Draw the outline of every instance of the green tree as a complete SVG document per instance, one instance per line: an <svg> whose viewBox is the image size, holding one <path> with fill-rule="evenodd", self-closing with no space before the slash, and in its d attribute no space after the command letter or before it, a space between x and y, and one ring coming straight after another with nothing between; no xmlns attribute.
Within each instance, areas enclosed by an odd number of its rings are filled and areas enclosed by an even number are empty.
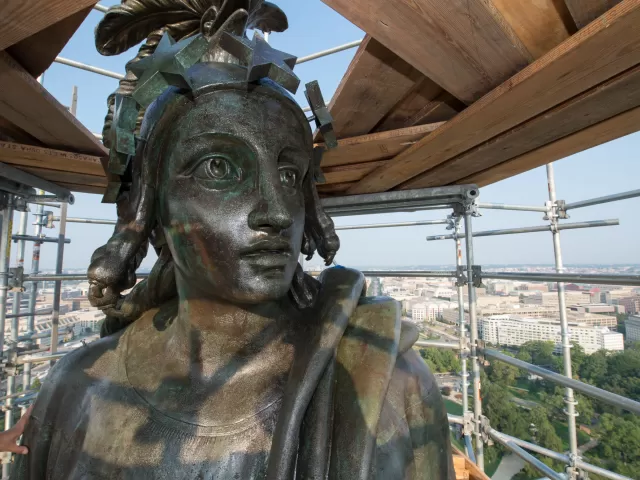
<svg viewBox="0 0 640 480"><path fill-rule="evenodd" d="M629 415L624 417L617 415L606 414L601 417L599 430L600 436L600 443L597 448L598 455L604 460L607 467L618 473L634 478L638 478L638 473L640 470L640 419L636 416Z"/></svg>
<svg viewBox="0 0 640 480"><path fill-rule="evenodd" d="M509 386L514 385L520 373L518 368L499 361L492 361L490 365L487 369L487 374L490 381L497 383L503 386ZM509 353L505 352L506 355L513 356Z"/></svg>
<svg viewBox="0 0 640 480"><path fill-rule="evenodd" d="M41 388L42 384L39 378L35 378L32 383L31 388L32 390L39 391Z"/></svg>
<svg viewBox="0 0 640 480"><path fill-rule="evenodd" d="M599 351L586 357L580 366L579 377L584 381L598 386L603 381L607 374L608 365L606 353L603 351Z"/></svg>
<svg viewBox="0 0 640 480"><path fill-rule="evenodd" d="M555 368L558 362L556 357L554 356L555 346L554 342L548 341L530 341L532 342L527 342L520 347L520 353L524 355L527 353L530 358L530 363L540 366Z"/></svg>
<svg viewBox="0 0 640 480"><path fill-rule="evenodd" d="M572 343L571 356L572 372L574 376L578 376L582 365L588 356L585 352L583 347L576 343Z"/></svg>

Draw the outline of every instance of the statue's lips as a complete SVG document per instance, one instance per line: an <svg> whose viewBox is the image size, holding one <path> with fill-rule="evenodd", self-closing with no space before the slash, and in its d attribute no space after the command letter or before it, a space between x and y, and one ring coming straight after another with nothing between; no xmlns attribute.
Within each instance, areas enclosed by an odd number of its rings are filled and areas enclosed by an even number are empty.
<svg viewBox="0 0 640 480"><path fill-rule="evenodd" d="M266 267L277 267L287 265L292 255L292 249L289 242L280 238L275 238L271 239L263 239L240 251L240 256L254 264Z"/></svg>

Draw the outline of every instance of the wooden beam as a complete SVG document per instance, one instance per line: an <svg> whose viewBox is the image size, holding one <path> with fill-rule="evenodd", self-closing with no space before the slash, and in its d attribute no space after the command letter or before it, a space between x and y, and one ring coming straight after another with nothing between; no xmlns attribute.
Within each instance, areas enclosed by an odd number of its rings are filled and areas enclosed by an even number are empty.
<svg viewBox="0 0 640 480"><path fill-rule="evenodd" d="M346 138L368 134L399 100L405 96L422 76L412 67L374 39L366 37L357 52L330 103L329 109L334 119L334 129L338 138Z"/></svg>
<svg viewBox="0 0 640 480"><path fill-rule="evenodd" d="M3 0L0 18L0 51L74 14L79 11L96 4L98 0Z"/></svg>
<svg viewBox="0 0 640 480"><path fill-rule="evenodd" d="M68 183L62 183L62 182L57 184L68 189L73 192L83 193L104 195L106 187L101 187L89 185L84 185Z"/></svg>
<svg viewBox="0 0 640 480"><path fill-rule="evenodd" d="M346 192L350 187L354 185L354 182L347 182L349 183L335 184L318 184L317 189L320 197L324 197L337 195Z"/></svg>
<svg viewBox="0 0 640 480"><path fill-rule="evenodd" d="M517 37L521 40L533 58L537 59L568 38L576 29L570 14L563 0L538 0L534 1L492 0L495 6L512 28Z"/></svg>
<svg viewBox="0 0 640 480"><path fill-rule="evenodd" d="M453 159L443 163L432 169L400 185L400 189L424 188L447 185L473 174L482 171L601 122L640 105L640 64L574 98L476 147Z"/></svg>
<svg viewBox="0 0 640 480"><path fill-rule="evenodd" d="M369 162L336 166L323 169L323 173L326 180L326 184L331 184L352 182L356 182L375 169L385 164L389 160L381 160Z"/></svg>
<svg viewBox="0 0 640 480"><path fill-rule="evenodd" d="M576 25L579 29L584 27L597 18L621 2L623 0L565 0L567 6L574 20Z"/></svg>
<svg viewBox="0 0 640 480"><path fill-rule="evenodd" d="M379 132L413 126L409 119L413 117L426 105L430 103L439 95L443 92L442 88L428 78L423 76L421 80L417 81L413 88L407 93L408 94L389 111L385 117L377 126L375 130Z"/></svg>
<svg viewBox="0 0 640 480"><path fill-rule="evenodd" d="M321 164L322 168L358 163L369 162L392 158L403 151L422 138L440 127L444 123L437 123L379 133L344 139L338 141L338 148L329 150L324 153Z"/></svg>
<svg viewBox="0 0 640 480"><path fill-rule="evenodd" d="M57 184L66 183L106 188L107 182L106 178L103 174L102 176L89 175L73 172L65 172L57 170L53 170L38 168L19 166L18 168L32 174Z"/></svg>
<svg viewBox="0 0 640 480"><path fill-rule="evenodd" d="M533 58L491 2L462 0L322 0L337 11L446 90L464 102L470 104L527 65Z"/></svg>
<svg viewBox="0 0 640 480"><path fill-rule="evenodd" d="M481 187L500 181L580 152L608 142L635 132L640 128L640 106L619 115L550 144L486 170L460 180L457 184L476 184Z"/></svg>
<svg viewBox="0 0 640 480"><path fill-rule="evenodd" d="M43 73L50 66L91 11L92 7L90 6L73 14L62 20L9 47L7 51L20 65L33 76L37 77Z"/></svg>
<svg viewBox="0 0 640 480"><path fill-rule="evenodd" d="M63 150L102 156L107 156L107 151L94 135L88 130L62 105L10 56L5 52L0 52L0 115L41 142L48 147Z"/></svg>
<svg viewBox="0 0 640 480"><path fill-rule="evenodd" d="M592 23L487 95L415 145L399 155L386 165L370 174L349 190L348 194L357 194L387 191L410 179L491 139L512 128L640 63L640 0L626 0L603 16L599 22Z"/></svg>
<svg viewBox="0 0 640 480"><path fill-rule="evenodd" d="M10 164L17 167L22 167L43 169L102 177L104 178L105 174L99 157L68 152L50 149L36 146L32 146L8 142L0 142L0 162Z"/></svg>

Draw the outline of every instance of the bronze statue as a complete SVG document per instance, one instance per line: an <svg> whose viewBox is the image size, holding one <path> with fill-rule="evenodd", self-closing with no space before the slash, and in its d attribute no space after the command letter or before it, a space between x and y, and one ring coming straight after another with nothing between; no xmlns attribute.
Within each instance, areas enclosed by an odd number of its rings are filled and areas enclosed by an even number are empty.
<svg viewBox="0 0 640 480"><path fill-rule="evenodd" d="M325 270L318 280L304 273L297 260L301 252L310 257L317 251L330 265L340 245L331 220L323 211L314 185L318 166L309 120L286 90L297 88L291 58L266 46L259 36L251 43L245 36L247 27L278 31L286 29L286 17L275 5L257 0L126 0L108 13L96 32L100 48L107 53L119 53L150 35L123 82L111 102L104 139L112 151L109 165L112 181L107 197L116 195L119 221L111 240L94 254L89 271L91 301L107 313L101 339L66 356L52 369L36 403L23 439L30 452L16 464L16 478L33 480L118 479L267 479L271 480L308 479L453 479L453 473L447 416L435 379L412 347L418 335L414 326L401 322L399 304L388 298L364 298L365 281L361 272L339 267ZM151 243L159 257L149 277L136 284L135 272Z"/></svg>

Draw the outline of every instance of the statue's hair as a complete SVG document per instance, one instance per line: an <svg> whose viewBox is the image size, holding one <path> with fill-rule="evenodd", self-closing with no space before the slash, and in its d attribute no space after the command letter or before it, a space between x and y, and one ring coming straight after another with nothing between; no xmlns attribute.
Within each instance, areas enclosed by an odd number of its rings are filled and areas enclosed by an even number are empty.
<svg viewBox="0 0 640 480"><path fill-rule="evenodd" d="M93 254L88 274L91 285L89 293L91 304L103 310L107 316L100 335L105 336L121 330L139 318L143 313L176 297L175 265L156 212L156 192L165 143L169 135L162 135L193 102L191 95L173 88L166 92L150 106L145 115L141 130L141 137L128 171L128 188L123 189L117 200L118 219L113 236ZM310 167L302 183L305 205L305 224L301 251L309 260L317 250L329 266L339 247L339 240L335 232L333 221L326 214L321 205L313 177L314 169ZM298 264L289 293L297 306L303 308L311 306L320 286L317 281L304 273ZM244 85L244 91L275 97L295 112L301 122L306 122L306 118L299 106L277 85L267 80L258 85ZM136 284L136 271L147 254L149 243L155 248L158 258L148 278ZM121 295L127 289L133 289L126 295Z"/></svg>

